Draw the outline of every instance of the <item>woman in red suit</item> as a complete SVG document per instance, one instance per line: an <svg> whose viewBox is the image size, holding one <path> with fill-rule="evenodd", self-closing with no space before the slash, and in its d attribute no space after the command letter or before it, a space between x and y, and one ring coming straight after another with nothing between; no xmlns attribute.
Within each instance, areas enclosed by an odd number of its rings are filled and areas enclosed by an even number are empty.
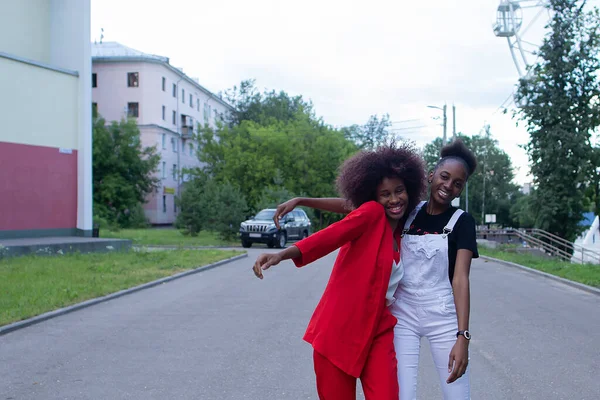
<svg viewBox="0 0 600 400"><path fill-rule="evenodd" d="M356 378L360 379L367 400L398 400L397 366L393 341L393 331L396 321L388 309L394 300L393 295L404 272L399 262L400 236L396 233L400 222L418 203L425 187L424 165L416 150L412 146L391 144L372 151L362 151L345 162L337 179L337 186L341 195L349 201L354 210L342 220L280 252L260 255L253 268L256 277L263 278L263 271L283 260L291 259L299 267L306 265L341 247L333 268L329 282L308 326L304 339L313 345L317 389L320 400L348 400L356 398Z"/></svg>

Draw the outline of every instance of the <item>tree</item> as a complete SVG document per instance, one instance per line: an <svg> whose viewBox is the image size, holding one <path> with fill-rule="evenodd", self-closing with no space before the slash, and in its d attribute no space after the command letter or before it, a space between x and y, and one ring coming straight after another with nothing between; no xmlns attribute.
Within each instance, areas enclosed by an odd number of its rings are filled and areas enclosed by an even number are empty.
<svg viewBox="0 0 600 400"><path fill-rule="evenodd" d="M498 142L491 138L489 128L487 126L485 135L475 135L471 137L461 134L457 135L475 155L478 161L478 166L468 181L468 195L469 211L480 224L484 224L484 214L496 214L497 223L506 226L512 225L512 220L510 214L510 209L518 194L518 187L513 183L514 175L512 163L509 156L498 146ZM432 171L439 160L442 146L442 138L438 138L424 147L423 154L428 170ZM463 190L460 201L461 208L466 208L466 199L467 191Z"/></svg>
<svg viewBox="0 0 600 400"><path fill-rule="evenodd" d="M305 193L316 198L336 195L334 184L338 168L345 159L356 151L354 144L345 138L341 132L319 124L303 113L298 113L295 119L284 122L271 121L267 126L250 121L242 121L241 125L220 127L216 129L204 128L199 137L200 149L199 158L205 165L203 169L219 183L230 182L238 186L252 209L256 210L260 202L265 188L284 188L291 193Z"/></svg>
<svg viewBox="0 0 600 400"><path fill-rule="evenodd" d="M599 33L600 21L597 10L588 13L582 10L586 1L572 0L550 0L549 8L553 11L549 25L550 31L543 41L538 53L539 61L530 69L530 77L519 81L516 99L521 106L516 115L525 123L530 137L526 146L532 173L537 188L531 199L537 212L535 226L549 231L571 241L575 239L582 229L579 225L584 209L584 186L591 172L589 168L593 153L589 137L599 124L598 101L600 93L596 74L600 67L599 50Z"/></svg>
<svg viewBox="0 0 600 400"><path fill-rule="evenodd" d="M228 122L230 126L239 125L244 121L250 121L262 125L266 125L276 122L286 122L295 119L298 113L303 113L314 119L313 106L311 102L306 102L301 95L292 97L283 91L277 92L273 90L260 93L255 86L255 80L244 80L239 85L225 91L223 97L236 110L228 115Z"/></svg>
<svg viewBox="0 0 600 400"><path fill-rule="evenodd" d="M192 179L185 183L182 189L181 196L176 201L180 209L176 222L176 227L186 235L197 236L200 231L210 231L217 232L222 239L231 240L236 236L241 222L245 221L248 210L247 204L244 197L236 186L228 182L220 184L198 169L191 172Z"/></svg>
<svg viewBox="0 0 600 400"><path fill-rule="evenodd" d="M156 190L159 180L153 175L157 168L160 158L155 147L142 147L139 130L136 123L133 119L114 122L107 126L104 119L96 117L93 122L93 195L95 215L113 224L117 224L122 227L127 227L140 220L141 206L144 202L147 195Z"/></svg>
<svg viewBox="0 0 600 400"><path fill-rule="evenodd" d="M347 139L352 140L360 149L374 149L383 144L390 138L390 134L389 129L392 125L389 119L389 115L385 114L380 118L376 115L371 115L366 124L361 126L357 125L342 128L342 131Z"/></svg>

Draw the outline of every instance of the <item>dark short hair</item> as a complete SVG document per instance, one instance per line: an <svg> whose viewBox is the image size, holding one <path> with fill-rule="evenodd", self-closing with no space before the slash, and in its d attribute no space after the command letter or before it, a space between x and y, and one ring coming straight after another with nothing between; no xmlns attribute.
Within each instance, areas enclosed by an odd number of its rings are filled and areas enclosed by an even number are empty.
<svg viewBox="0 0 600 400"><path fill-rule="evenodd" d="M426 189L425 178L425 164L418 151L414 146L408 143L400 143L392 142L372 150L363 150L346 160L341 167L337 180L336 185L340 195L349 201L352 207L357 207L369 201L377 199L377 187L384 178L399 178L403 180L409 199L407 213L413 210L420 200Z"/></svg>
<svg viewBox="0 0 600 400"><path fill-rule="evenodd" d="M477 166L477 161L473 152L469 149L467 147L461 139L455 139L453 142L443 147L440 153L441 157L434 169L435 172L440 165L449 160L457 160L463 164L468 177L473 174Z"/></svg>

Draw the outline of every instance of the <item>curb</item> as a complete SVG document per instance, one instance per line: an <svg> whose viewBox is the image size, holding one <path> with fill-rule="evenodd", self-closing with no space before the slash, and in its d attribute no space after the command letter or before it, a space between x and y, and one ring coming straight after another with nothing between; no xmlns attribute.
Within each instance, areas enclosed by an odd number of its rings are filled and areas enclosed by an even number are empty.
<svg viewBox="0 0 600 400"><path fill-rule="evenodd" d="M188 246L166 245L141 245L133 244L131 248L138 249L142 249L147 248L154 249L177 250L192 250L213 249L242 249L242 246L234 246L236 245L228 246Z"/></svg>
<svg viewBox="0 0 600 400"><path fill-rule="evenodd" d="M600 296L600 289L588 285L573 281L560 277L541 271L515 263L494 258L488 256L480 255L481 259L487 260L514 267L536 275L543 276L547 278L570 286L587 292L593 294Z"/></svg>
<svg viewBox="0 0 600 400"><path fill-rule="evenodd" d="M114 299L146 289L200 272L206 271L225 264L247 257L247 253L239 255L210 264L150 282L103 296L45 313L39 315L31 318L6 325L0 327L0 336L50 319Z"/></svg>

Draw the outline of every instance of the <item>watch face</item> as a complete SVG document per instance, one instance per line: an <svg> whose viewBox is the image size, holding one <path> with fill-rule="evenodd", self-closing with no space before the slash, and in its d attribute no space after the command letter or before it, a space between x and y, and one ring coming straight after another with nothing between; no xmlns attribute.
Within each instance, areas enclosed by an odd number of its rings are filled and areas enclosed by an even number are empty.
<svg viewBox="0 0 600 400"><path fill-rule="evenodd" d="M463 334L466 339L469 340L471 339L471 335L469 331L464 331L464 333Z"/></svg>

